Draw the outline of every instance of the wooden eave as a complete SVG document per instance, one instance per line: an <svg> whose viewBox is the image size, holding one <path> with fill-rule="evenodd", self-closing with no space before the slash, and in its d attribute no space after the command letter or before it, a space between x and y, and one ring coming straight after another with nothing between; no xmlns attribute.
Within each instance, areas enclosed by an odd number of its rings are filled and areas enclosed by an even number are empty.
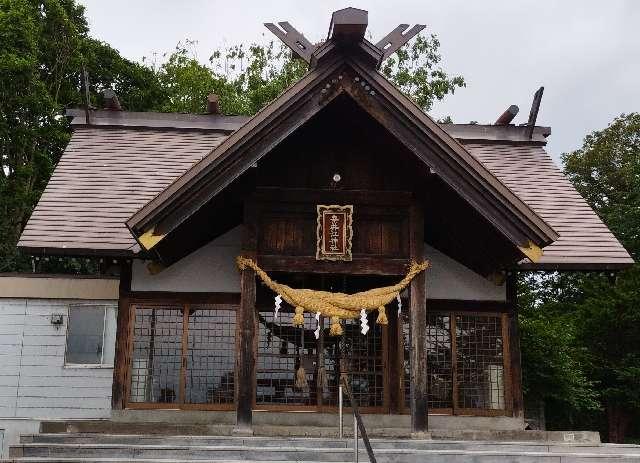
<svg viewBox="0 0 640 463"><path fill-rule="evenodd" d="M621 259L617 262L612 262L611 259L602 259L591 258L587 259L583 259L583 262L578 262L576 258L571 262L566 263L557 261L549 262L542 262L536 263L528 261L523 261L514 267L514 269L525 271L544 271L577 272L617 272L632 267L635 263L632 258L626 259Z"/></svg>
<svg viewBox="0 0 640 463"><path fill-rule="evenodd" d="M449 135L371 66L337 51L333 56L325 57L322 62L230 136L209 154L137 212L125 223L137 240L145 233L163 237L172 231L225 188L338 95L345 92L430 167L516 246L521 249L532 244L540 249L557 239L558 235L550 226ZM339 73L350 69L372 89L364 92L365 87L335 84Z"/></svg>
<svg viewBox="0 0 640 463"><path fill-rule="evenodd" d="M102 248L98 247L65 247L63 248L52 244L51 246L29 246L19 245L18 247L20 252L26 255L37 257L60 256L80 258L130 258L139 257L138 245L131 249L114 249L107 247Z"/></svg>

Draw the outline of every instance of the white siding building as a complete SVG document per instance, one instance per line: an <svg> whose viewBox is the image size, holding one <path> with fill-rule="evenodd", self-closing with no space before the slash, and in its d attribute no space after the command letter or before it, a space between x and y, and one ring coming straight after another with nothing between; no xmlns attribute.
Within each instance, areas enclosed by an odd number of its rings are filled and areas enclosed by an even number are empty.
<svg viewBox="0 0 640 463"><path fill-rule="evenodd" d="M19 434L37 432L42 420L106 418L110 416L118 289L118 280L38 276L28 277L0 276L0 432L2 436L3 456L7 455L8 445L17 442ZM102 314L103 320L100 362L92 364L71 364L65 357L70 314L72 310L91 311L90 316Z"/></svg>

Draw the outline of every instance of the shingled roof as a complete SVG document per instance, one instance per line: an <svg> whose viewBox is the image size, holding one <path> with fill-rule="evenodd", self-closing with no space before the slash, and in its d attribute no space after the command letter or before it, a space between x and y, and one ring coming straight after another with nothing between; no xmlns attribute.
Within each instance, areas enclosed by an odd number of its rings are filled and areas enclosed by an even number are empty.
<svg viewBox="0 0 640 463"><path fill-rule="evenodd" d="M116 113L109 111L92 111L91 125L85 125L83 114L72 111L74 134L23 233L18 246L31 254L62 254L118 256L134 256L141 250L125 224L126 220L217 146L233 131L245 122L247 118L225 118L221 116L168 115L155 113ZM545 248L542 258L538 263L522 262L521 267L532 269L613 269L630 265L633 261L626 251L565 177L544 150L544 144L550 129L537 127L532 140L525 139L522 127L443 124L442 128L463 144L468 151L523 201L559 233L559 239Z"/></svg>

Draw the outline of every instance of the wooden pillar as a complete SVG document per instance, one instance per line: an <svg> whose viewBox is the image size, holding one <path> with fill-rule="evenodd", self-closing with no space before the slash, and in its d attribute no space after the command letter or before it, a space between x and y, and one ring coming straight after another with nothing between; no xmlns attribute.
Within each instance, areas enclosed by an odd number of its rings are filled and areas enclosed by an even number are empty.
<svg viewBox="0 0 640 463"><path fill-rule="evenodd" d="M427 347L426 343L427 327L426 286L426 272L422 272L412 280L410 287L410 366L411 370L410 381L410 388L411 430L413 435L417 436L428 431L428 394L427 371ZM410 258L418 261L424 259L424 221L422 209L418 204L413 204L410 213Z"/></svg>
<svg viewBox="0 0 640 463"><path fill-rule="evenodd" d="M508 273L506 283L506 291L507 301L509 305L509 345L511 368L511 388L513 417L524 418L524 405L522 385L521 355L520 350L520 342L518 316L517 295L517 274L515 270Z"/></svg>
<svg viewBox="0 0 640 463"><path fill-rule="evenodd" d="M118 410L126 408L126 392L128 388L129 372L130 328L130 302L129 298L131 289L132 267L131 261L126 261L122 260L120 264L120 272L119 295L117 317L116 346L112 388L112 408Z"/></svg>
<svg viewBox="0 0 640 463"><path fill-rule="evenodd" d="M402 361L403 357L402 330L402 316L398 314L394 309L387 313L388 320L387 333L388 338L387 345L386 362L389 366L387 370L389 398L389 412L392 414L400 414L404 404L400 402L402 395L402 383L401 379L403 372Z"/></svg>
<svg viewBox="0 0 640 463"><path fill-rule="evenodd" d="M236 411L236 427L234 432L238 434L252 434L252 410L256 394L256 349L257 345L256 328L257 319L256 314L256 276L252 269L247 268L241 272L240 291L240 303L237 314L236 323L236 374L235 389ZM253 202L245 202L243 233L242 256L255 259L257 246L254 207Z"/></svg>

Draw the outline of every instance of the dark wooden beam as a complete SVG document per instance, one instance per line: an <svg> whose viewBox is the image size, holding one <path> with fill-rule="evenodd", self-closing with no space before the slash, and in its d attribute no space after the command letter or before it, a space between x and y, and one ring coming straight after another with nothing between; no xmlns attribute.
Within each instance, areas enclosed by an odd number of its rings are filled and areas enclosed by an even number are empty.
<svg viewBox="0 0 640 463"><path fill-rule="evenodd" d="M236 425L235 434L253 434L252 409L255 402L256 390L257 321L256 312L256 277L253 270L247 268L241 272L240 297L240 305L237 312L236 333L236 375L235 388L236 410ZM242 255L251 258L256 259L257 238L255 208L253 202L245 202L243 232Z"/></svg>
<svg viewBox="0 0 640 463"><path fill-rule="evenodd" d="M522 385L522 374L518 315L517 294L517 272L513 271L508 274L506 282L507 301L511 309L509 313L509 345L510 359L506 360L511 362L511 378L512 404L513 416L519 418L524 418L524 403Z"/></svg>
<svg viewBox="0 0 640 463"><path fill-rule="evenodd" d="M410 287L410 390L411 428L412 434L419 435L427 432L428 426L428 399L427 366L427 325L426 272L422 272L412 280ZM424 258L424 221L422 209L418 204L413 204L410 211L410 246L411 258L419 261Z"/></svg>
<svg viewBox="0 0 640 463"><path fill-rule="evenodd" d="M126 408L126 393L128 386L128 368L130 325L130 304L129 295L131 287L132 271L132 265L131 261L122 260L120 264L120 278L117 320L116 339L116 345L112 389L112 408L118 410Z"/></svg>
<svg viewBox="0 0 640 463"><path fill-rule="evenodd" d="M410 26L407 24L400 24L386 36L377 43L376 47L383 51L383 55L381 61L385 60L406 43L426 27L427 26L418 24L414 26L406 32L404 31Z"/></svg>
<svg viewBox="0 0 640 463"><path fill-rule="evenodd" d="M278 22L279 27L272 23L263 24L299 57L308 63L310 62L312 53L314 52L317 47L307 40L301 32L297 31L289 22Z"/></svg>
<svg viewBox="0 0 640 463"><path fill-rule="evenodd" d="M544 87L540 87L535 93L534 95L526 128L526 138L531 140L533 133L535 127L544 90Z"/></svg>
<svg viewBox="0 0 640 463"><path fill-rule="evenodd" d="M426 299L431 312L461 311L462 312L489 312L508 313L512 311L512 305L508 301L488 300L465 300L443 299Z"/></svg>
<svg viewBox="0 0 640 463"><path fill-rule="evenodd" d="M305 203L326 201L330 199L343 202L362 204L371 204L381 206L392 206L396 207L407 206L411 203L411 193L402 191L357 190L316 189L308 188L259 187L256 190L255 198L262 202L268 201L279 202L298 202Z"/></svg>
<svg viewBox="0 0 640 463"><path fill-rule="evenodd" d="M153 291L131 291L128 296L129 301L135 303L153 303L202 304L225 305L232 309L240 303L240 293L227 293L191 292L175 292Z"/></svg>
<svg viewBox="0 0 640 463"><path fill-rule="evenodd" d="M260 264L263 269L268 272L296 272L301 273L367 275L392 275L396 276L405 274L409 263L407 259L378 258L364 257L354 257L352 261L347 262L335 261L319 261L313 256L290 256L260 255Z"/></svg>

